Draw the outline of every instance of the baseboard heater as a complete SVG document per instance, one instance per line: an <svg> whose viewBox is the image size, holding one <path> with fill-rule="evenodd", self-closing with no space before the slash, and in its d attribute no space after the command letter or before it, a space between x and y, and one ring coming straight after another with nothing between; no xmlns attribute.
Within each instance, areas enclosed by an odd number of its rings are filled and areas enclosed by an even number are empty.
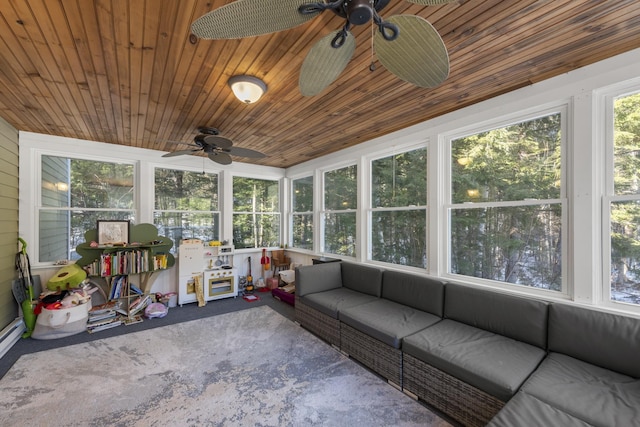
<svg viewBox="0 0 640 427"><path fill-rule="evenodd" d="M16 318L15 320L3 329L0 333L0 358L2 358L13 346L21 337L26 328L22 318Z"/></svg>

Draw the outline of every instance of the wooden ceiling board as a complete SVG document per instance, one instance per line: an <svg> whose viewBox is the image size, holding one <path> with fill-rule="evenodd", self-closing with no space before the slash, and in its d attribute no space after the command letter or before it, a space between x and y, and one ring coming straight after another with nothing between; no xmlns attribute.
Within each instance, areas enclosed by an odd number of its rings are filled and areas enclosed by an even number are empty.
<svg viewBox="0 0 640 427"><path fill-rule="evenodd" d="M298 90L299 69L309 49L325 35L343 26L343 19L328 10L305 24L285 31L239 40L190 40L190 24L200 16L231 1L223 0L5 0L0 6L0 116L19 130L167 151L182 149L191 144L199 126L214 126L238 146L266 152L270 155L263 159L236 158L245 162L285 168L407 127L426 120L636 48L640 47L640 2L631 0L604 1L578 0L459 0L440 6L423 6L400 0L392 0L380 13L383 18L398 14L415 14L428 20L441 35L449 52L451 67L448 79L436 88L417 88L393 76L374 58L376 69L372 73L371 24L351 28L356 41L356 53L342 74L317 97L302 97ZM236 74L254 75L265 80L269 90L257 104L247 106L235 99L226 81Z"/></svg>

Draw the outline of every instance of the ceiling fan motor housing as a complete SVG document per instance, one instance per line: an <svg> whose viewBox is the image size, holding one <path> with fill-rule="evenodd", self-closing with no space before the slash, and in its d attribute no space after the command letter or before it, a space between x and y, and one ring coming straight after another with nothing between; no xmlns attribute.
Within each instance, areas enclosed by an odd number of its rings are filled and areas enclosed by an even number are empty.
<svg viewBox="0 0 640 427"><path fill-rule="evenodd" d="M360 25L365 24L373 18L374 14L374 10L379 11L385 7L389 2L391 0L344 0L341 6L335 9L333 9L335 13L347 19L350 24L355 25Z"/></svg>
<svg viewBox="0 0 640 427"><path fill-rule="evenodd" d="M345 6L347 10L347 18L349 22L353 25L360 25L364 24L368 22L372 19L373 15L373 10L371 4L369 0L345 0Z"/></svg>

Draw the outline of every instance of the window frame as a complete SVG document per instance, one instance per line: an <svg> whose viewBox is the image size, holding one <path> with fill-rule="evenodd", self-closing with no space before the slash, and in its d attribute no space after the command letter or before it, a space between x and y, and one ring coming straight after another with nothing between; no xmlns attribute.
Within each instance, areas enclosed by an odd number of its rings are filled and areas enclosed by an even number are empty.
<svg viewBox="0 0 640 427"><path fill-rule="evenodd" d="M596 91L597 98L596 119L600 126L599 139L603 142L604 164L600 166L603 171L601 202L601 246L602 250L601 257L602 273L596 301L599 305L611 309L640 314L640 305L621 301L616 301L611 298L611 253L612 249L611 238L611 208L613 204L619 202L640 201L640 193L632 194L616 195L614 186L615 166L615 140L614 136L615 128L614 124L615 114L614 104L617 99L636 94L640 94L640 77Z"/></svg>
<svg viewBox="0 0 640 427"><path fill-rule="evenodd" d="M40 213L44 211L63 211L72 212L80 209L72 207L50 207L42 205L42 160L43 156L56 157L65 159L129 165L133 166L133 209L128 209L118 208L118 209L84 208L80 210L93 211L131 212L134 219L133 222L137 224L140 210L139 197L139 165L136 160L124 159L116 157L110 157L106 159L102 156L87 154L80 154L63 150L56 151L44 149L35 149L33 152L33 164L36 165L32 187L34 206L31 214L30 223L34 225L31 238L34 244L29 248L31 264L35 267L48 266L54 266L58 260L54 261L40 261Z"/></svg>
<svg viewBox="0 0 640 427"><path fill-rule="evenodd" d="M267 250L278 248L284 242L286 237L284 232L283 221L283 178L272 177L268 175L258 177L254 175L236 174L231 174L229 181L230 188L229 197L223 198L224 202L229 202L230 206L228 210L230 217L229 225L230 235L229 241L235 246L237 252L255 252L263 247L251 247L241 248L237 247L237 243L234 239L235 234L234 225L234 219L236 215L276 215L278 218L278 238L281 243L277 246L266 247ZM255 212L245 211L236 211L233 199L234 195L234 182L236 178L264 181L270 181L276 183L278 190L277 211L259 211Z"/></svg>
<svg viewBox="0 0 640 427"><path fill-rule="evenodd" d="M361 251L360 238L360 216L362 201L360 178L362 172L359 161L351 160L351 161L335 164L330 167L319 170L321 183L320 188L320 204L318 212L319 218L319 228L320 232L319 236L319 250L320 254L348 259L354 261L358 259ZM327 209L325 197L326 191L326 173L348 168L348 167L356 166L356 176L355 183L357 187L356 194L356 199L357 207L341 210ZM355 219L354 254L353 256L334 253L326 251L326 244L325 240L326 232L326 216L333 214L344 214L347 213L354 213Z"/></svg>
<svg viewBox="0 0 640 427"><path fill-rule="evenodd" d="M221 181L222 177L220 171L204 171L200 169L185 167L180 167L169 165L163 165L155 164L150 167L153 181L153 196L151 208L151 223L156 224L156 213L178 213L182 214L199 213L209 213L218 215L218 231L217 229L218 240L223 240L222 235L222 211L221 207L222 201ZM165 169L177 171L196 173L203 173L217 176L217 197L218 203L217 210L213 211L176 210L165 210L157 209L155 201L157 191L155 186L156 172L159 169ZM172 251L176 250L180 242L175 242Z"/></svg>
<svg viewBox="0 0 640 427"><path fill-rule="evenodd" d="M443 278L521 293L538 296L549 299L570 299L572 294L571 277L572 270L568 258L569 251L568 246L573 234L569 228L569 187L568 178L570 174L567 161L568 143L571 139L569 132L571 106L566 102L558 102L529 109L477 123L471 126L442 134L440 140L443 144L440 166L443 172L442 203L440 207L440 213L443 223L441 239L443 248L440 261L441 269L440 274ZM531 206L542 206L548 204L560 205L562 214L561 221L561 290L557 291L525 285L451 273L451 228L452 224L451 213L454 209L474 209ZM455 140L560 113L561 146L560 198L546 199L485 202L471 202L453 203L452 186L453 172L451 163L452 159L452 144Z"/></svg>
<svg viewBox="0 0 640 427"><path fill-rule="evenodd" d="M316 198L317 192L317 184L315 175L311 172L310 174L302 175L290 178L290 189L289 193L290 201L290 211L287 222L288 226L288 247L302 253L313 253L317 246L318 227L317 202ZM311 249L300 248L294 245L294 218L297 216L303 216L306 215L312 215L312 230L313 236ZM311 179L312 188L312 211L296 211L294 204L295 181L306 178Z"/></svg>
<svg viewBox="0 0 640 427"><path fill-rule="evenodd" d="M425 141L404 146L400 149L395 148L378 153L374 156L365 157L367 180L368 185L366 199L366 261L370 263L379 265L385 267L398 267L417 272L423 272L429 269L430 260L429 221L430 214L429 195L429 160L430 156L429 143L428 139ZM373 259L373 215L377 212L409 212L422 211L424 214L425 226L425 247L426 263L424 267L397 264ZM425 205L420 204L404 206L382 207L373 207L372 193L373 189L373 162L383 159L418 150L425 150L425 174L424 178L425 182Z"/></svg>

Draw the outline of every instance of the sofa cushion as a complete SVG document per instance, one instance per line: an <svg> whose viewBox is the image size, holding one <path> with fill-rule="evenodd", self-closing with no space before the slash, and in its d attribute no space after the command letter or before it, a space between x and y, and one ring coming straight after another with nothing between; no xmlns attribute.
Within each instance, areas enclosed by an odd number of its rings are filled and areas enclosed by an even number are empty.
<svg viewBox="0 0 640 427"><path fill-rule="evenodd" d="M545 355L545 351L538 347L449 319L446 319L403 339L402 351L415 357L503 401L507 401L515 394L526 379L536 368Z"/></svg>
<svg viewBox="0 0 640 427"><path fill-rule="evenodd" d="M340 321L388 345L400 349L402 338L434 324L442 319L429 313L385 299L379 299L372 302L340 310L339 315Z"/></svg>
<svg viewBox="0 0 640 427"><path fill-rule="evenodd" d="M551 353L523 386L523 391L560 410L577 417L595 426L625 426L638 425L640 418L640 380L608 370L565 355L556 353Z"/></svg>
<svg viewBox="0 0 640 427"><path fill-rule="evenodd" d="M445 317L457 321L546 349L547 341L547 330L548 302L503 294L498 292L479 288L448 283L445 290Z"/></svg>
<svg viewBox="0 0 640 427"><path fill-rule="evenodd" d="M334 263L329 263L297 267L295 270L296 294L299 296L304 296L308 294L334 289L342 287L342 276L341 263L336 262Z"/></svg>
<svg viewBox="0 0 640 427"><path fill-rule="evenodd" d="M383 270L379 268L357 263L341 262L342 272L342 285L352 290L379 297L381 296L382 280Z"/></svg>
<svg viewBox="0 0 640 427"><path fill-rule="evenodd" d="M342 287L335 289L309 294L301 298L302 302L310 307L338 320L338 313L347 308L374 301L378 299L377 297L352 290L347 288Z"/></svg>
<svg viewBox="0 0 640 427"><path fill-rule="evenodd" d="M549 350L555 352L562 353L587 362L636 378L640 378L640 324L640 319L613 314L600 312L594 310L563 304L552 304L549 313Z"/></svg>
<svg viewBox="0 0 640 427"><path fill-rule="evenodd" d="M431 313L439 317L443 317L444 295L445 282L420 275L388 270L383 272L382 287L382 298L417 309L421 311Z"/></svg>
<svg viewBox="0 0 640 427"><path fill-rule="evenodd" d="M520 390L487 425L487 427L548 427L552 426L573 427L590 427L592 426L582 420L560 410Z"/></svg>

